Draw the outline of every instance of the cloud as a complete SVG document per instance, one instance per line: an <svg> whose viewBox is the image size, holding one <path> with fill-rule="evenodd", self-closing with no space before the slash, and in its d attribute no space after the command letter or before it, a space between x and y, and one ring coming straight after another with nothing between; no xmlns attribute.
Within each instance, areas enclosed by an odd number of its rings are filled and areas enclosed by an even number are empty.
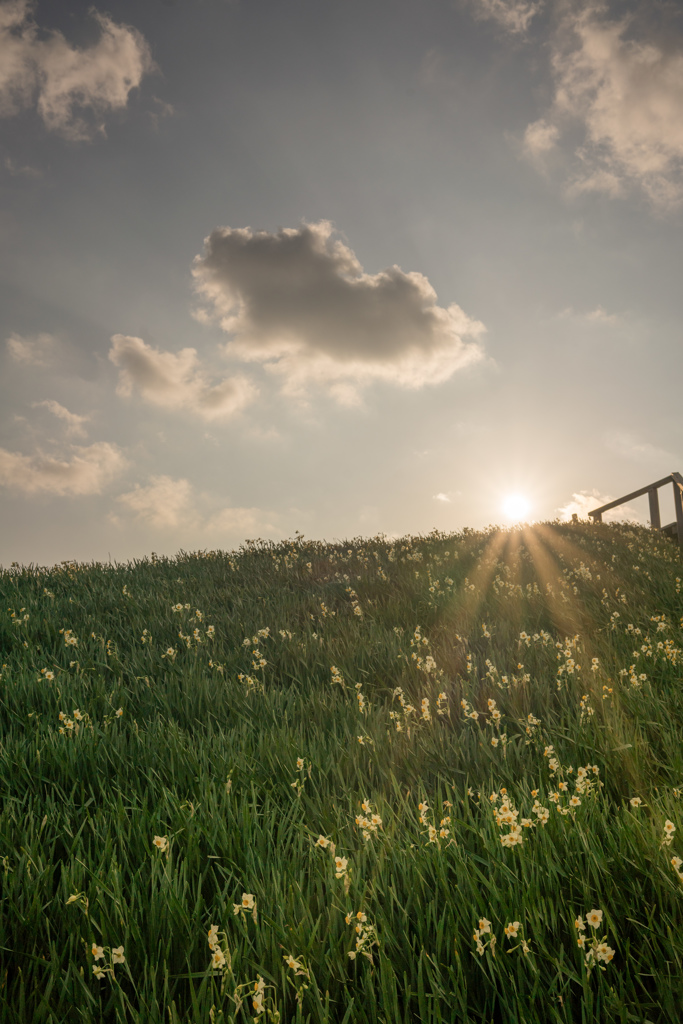
<svg viewBox="0 0 683 1024"><path fill-rule="evenodd" d="M560 507L555 510L564 522L571 521L572 515L577 514L580 519L589 519L588 513L614 500L614 496L601 495L597 490L589 491L586 490L572 494L572 500L565 505ZM606 522L625 521L644 524L645 520L635 509L628 505L622 505L603 513L601 521Z"/></svg>
<svg viewBox="0 0 683 1024"><path fill-rule="evenodd" d="M265 520L263 511L255 507L246 508L234 507L226 507L216 513L207 520L204 529L204 533L217 533L238 534L244 537L248 534L254 537L260 532L271 533L275 532L280 533L279 529L271 523Z"/></svg>
<svg viewBox="0 0 683 1024"><path fill-rule="evenodd" d="M551 47L551 67L556 86L551 112L526 128L523 151L534 162L556 145L562 125L579 121L586 137L574 152L578 163L567 180L565 195L570 198L594 191L615 198L627 196L630 186L639 187L658 213L678 207L683 199L683 45L675 32L658 33L653 20L643 21L652 10L646 4L616 20L609 20L606 4L598 0L565 4ZM636 38L624 38L636 21Z"/></svg>
<svg viewBox="0 0 683 1024"><path fill-rule="evenodd" d="M240 375L225 379L214 387L209 384L205 374L197 367L197 354L195 348L184 348L177 354L159 351L138 338L117 334L111 337L112 345L107 358L120 369L119 382L116 391L119 396L128 397L136 387L145 400L158 407L170 410L184 409L208 422L225 421L240 412L255 399L258 389L246 378Z"/></svg>
<svg viewBox="0 0 683 1024"><path fill-rule="evenodd" d="M64 496L100 494L104 486L127 466L127 461L116 445L105 442L98 442L86 447L72 446L76 454L69 463L40 452L33 456L26 456L0 448L0 484L15 492L30 496L41 492Z"/></svg>
<svg viewBox="0 0 683 1024"><path fill-rule="evenodd" d="M678 456L671 452L647 442L638 441L632 434L614 431L605 437L605 443L609 449L618 455L636 461L646 463L651 467L659 466L662 471L653 468L654 475L658 478L672 471L669 467L674 466L678 461Z"/></svg>
<svg viewBox="0 0 683 1024"><path fill-rule="evenodd" d="M447 503L451 503L451 499L446 494L442 493L434 494L432 499Z"/></svg>
<svg viewBox="0 0 683 1024"><path fill-rule="evenodd" d="M58 342L54 336L44 332L31 337L25 337L13 332L6 341L7 349L10 355L16 362L45 367L49 366L54 360L57 353Z"/></svg>
<svg viewBox="0 0 683 1024"><path fill-rule="evenodd" d="M478 20L493 20L507 31L513 34L525 33L532 18L543 8L543 0L534 1L530 0L469 0L473 16Z"/></svg>
<svg viewBox="0 0 683 1024"><path fill-rule="evenodd" d="M155 527L164 528L183 526L197 527L199 519L191 504L192 485L186 479L174 480L168 476L152 476L149 486L135 485L134 490L120 495L115 499L135 513L137 518Z"/></svg>
<svg viewBox="0 0 683 1024"><path fill-rule="evenodd" d="M159 529L191 529L202 535L230 535L243 538L249 535L255 536L260 532L279 533L278 528L270 523L259 508L226 507L205 518L195 506L192 483L185 479L174 479L167 475L151 476L151 481L147 486L136 485L132 491L120 495L115 499L133 512L138 520ZM107 518L116 525L120 525L120 518L113 513Z"/></svg>
<svg viewBox="0 0 683 1024"><path fill-rule="evenodd" d="M570 318L583 321L590 324L606 325L613 326L622 323L622 318L617 314L610 314L605 311L602 306L598 305L595 309L584 313L577 313L572 306L566 307L555 315L559 319L566 319Z"/></svg>
<svg viewBox="0 0 683 1024"><path fill-rule="evenodd" d="M48 30L46 39L39 39L37 25L27 20L35 5L34 0L10 0L0 5L0 116L11 117L34 104L48 130L57 132L71 141L91 140L92 132L81 118L74 116L74 106L89 107L99 116L108 110L126 108L130 91L138 87L144 74L159 69L151 57L149 45L138 30L130 26L117 24L107 16L90 7L89 13L96 19L101 31L99 40L86 49L73 48L59 30ZM99 124L96 129L104 134L104 124Z"/></svg>
<svg viewBox="0 0 683 1024"><path fill-rule="evenodd" d="M310 381L326 386L338 403L350 406L359 402L358 389L376 379L413 389L446 381L457 371L484 358L479 343L462 341L464 336L478 337L487 330L481 322L470 319L456 303L444 309L436 304L436 294L425 275L403 271L395 265L374 275L366 274L353 251L339 240L332 240L333 225L325 220L295 229L279 229L276 233L226 227L216 229L204 240L205 254L196 256L192 270L195 290L211 307L194 310L193 317L204 324L217 319L222 329L234 337L225 347L226 355L264 364L268 372L284 377L283 394L301 396Z"/></svg>
<svg viewBox="0 0 683 1024"><path fill-rule="evenodd" d="M56 416L64 420L67 424L67 434L71 434L79 436L85 436L86 432L83 427L83 423L87 422L90 417L75 414L70 412L64 407L54 400L45 400L38 402L33 402L31 407L45 407Z"/></svg>
<svg viewBox="0 0 683 1024"><path fill-rule="evenodd" d="M585 314L585 319L590 322L602 324L616 325L621 321L617 314L608 314L600 305L597 308Z"/></svg>
<svg viewBox="0 0 683 1024"><path fill-rule="evenodd" d="M155 131L159 131L159 123L161 119L172 115L176 112L173 105L162 100L155 96L152 97L154 103L158 104L158 109L154 111L149 111L149 115Z"/></svg>
<svg viewBox="0 0 683 1024"><path fill-rule="evenodd" d="M20 166L16 165L12 158L8 156L4 161L4 166L12 177L27 177L32 179L36 179L43 176L43 171L28 165Z"/></svg>
<svg viewBox="0 0 683 1024"><path fill-rule="evenodd" d="M558 127L542 118L526 126L523 143L525 154L531 158L537 160L555 148L560 134Z"/></svg>

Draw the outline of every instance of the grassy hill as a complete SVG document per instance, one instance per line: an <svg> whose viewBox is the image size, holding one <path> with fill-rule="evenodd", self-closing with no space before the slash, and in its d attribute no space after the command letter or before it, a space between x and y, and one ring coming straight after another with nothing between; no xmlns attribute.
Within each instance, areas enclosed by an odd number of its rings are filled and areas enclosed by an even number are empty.
<svg viewBox="0 0 683 1024"><path fill-rule="evenodd" d="M517 529L355 540L334 546L298 537L281 545L249 541L238 553L208 552L114 566L64 564L51 569L13 567L0 573L0 881L0 1024L103 1022L226 1024L230 1021L407 1024L411 1022L680 1022L683 1002L683 570L678 546L643 527L555 523Z"/></svg>

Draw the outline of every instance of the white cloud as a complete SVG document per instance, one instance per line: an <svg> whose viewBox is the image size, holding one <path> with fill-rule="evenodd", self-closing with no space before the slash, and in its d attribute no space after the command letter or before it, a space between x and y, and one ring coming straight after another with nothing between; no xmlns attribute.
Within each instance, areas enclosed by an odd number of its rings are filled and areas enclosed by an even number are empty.
<svg viewBox="0 0 683 1024"><path fill-rule="evenodd" d="M621 321L617 314L608 314L600 305L597 308L585 314L585 319L590 322L602 324L616 325Z"/></svg>
<svg viewBox="0 0 683 1024"><path fill-rule="evenodd" d="M513 34L525 33L532 18L543 8L543 0L500 0L470 0L473 16L479 20L494 20L507 31Z"/></svg>
<svg viewBox="0 0 683 1024"><path fill-rule="evenodd" d="M543 156L555 148L560 134L556 125L552 124L543 118L529 124L524 132L524 150L527 155L535 159Z"/></svg>
<svg viewBox="0 0 683 1024"><path fill-rule="evenodd" d="M333 226L327 220L294 229L280 229L275 233L225 227L216 229L205 240L205 254L195 257L193 271L196 292L211 306L192 312L199 322L210 323L216 318L222 329L234 337L225 347L226 355L264 364L268 372L283 377L283 394L301 396L311 381L325 386L339 403L351 406L359 402L359 388L377 379L412 389L444 382L457 371L484 358L480 344L462 341L464 336L478 337L487 330L481 322L472 319L455 303L444 309L436 304L437 295L425 276L416 272L405 272L395 265L374 275L365 273L354 252L339 240L332 241Z"/></svg>
<svg viewBox="0 0 683 1024"><path fill-rule="evenodd" d="M443 502L450 503L451 499L447 495L443 493L438 493L433 495L433 499Z"/></svg>
<svg viewBox="0 0 683 1024"><path fill-rule="evenodd" d="M572 494L572 500L565 505L555 509L563 521L571 521L572 515L577 514L580 519L589 519L588 513L614 500L614 496L602 495L595 489L591 491L585 490ZM602 513L602 521L606 523L625 520L631 522L645 524L645 520L635 509L628 505L622 505Z"/></svg>
<svg viewBox="0 0 683 1024"><path fill-rule="evenodd" d="M609 20L607 5L599 0L566 4L551 46L551 65L555 83L555 96L550 113L527 127L524 138L526 155L534 159L556 144L562 123L579 122L585 131L585 141L576 149L577 169L570 173L565 192L568 198L594 191L616 198L625 196L633 184L641 188L658 214L679 206L683 198L683 46L674 33L657 33L653 20L645 22L651 12L646 4L616 20ZM635 20L638 38L624 38Z"/></svg>
<svg viewBox="0 0 683 1024"><path fill-rule="evenodd" d="M67 424L67 434L71 434L83 437L86 433L83 424L89 420L90 416L84 416L72 413L57 402L53 400L45 400L38 402L32 402L32 408L45 407L57 417L63 419Z"/></svg>
<svg viewBox="0 0 683 1024"><path fill-rule="evenodd" d="M100 494L104 486L127 466L127 461L116 445L105 442L98 442L86 447L72 446L75 453L70 462L62 461L39 451L36 455L26 456L0 448L0 484L17 493L33 495L41 492L64 496Z"/></svg>
<svg viewBox="0 0 683 1024"><path fill-rule="evenodd" d="M239 539L264 533L279 533L279 528L269 521L269 514L256 507L225 507L206 517L200 512L195 502L192 484L186 479L174 479L167 475L152 476L149 484L145 486L137 484L132 491L120 495L115 499L132 512L139 521L159 529L192 529L197 535L227 537ZM121 525L120 517L110 513L109 521L116 525Z"/></svg>
<svg viewBox="0 0 683 1024"><path fill-rule="evenodd" d="M566 307L550 318L553 319L570 319L588 324L612 326L624 323L623 317L614 313L607 313L602 306L598 305L596 308L587 312L578 312L571 306Z"/></svg>
<svg viewBox="0 0 683 1024"><path fill-rule="evenodd" d="M144 74L158 69L151 56L149 45L138 30L130 26L117 24L91 7L89 12L98 22L101 32L99 40L88 48L80 49L71 46L59 30L48 30L46 39L38 39L38 26L27 19L35 7L34 0L10 0L0 5L0 116L13 116L34 104L46 127L72 141L89 140L93 133L81 118L74 116L74 106L89 107L99 116L108 110L126 108L130 91L138 87ZM101 123L96 130L105 132Z"/></svg>
<svg viewBox="0 0 683 1024"><path fill-rule="evenodd" d="M199 518L192 506L192 485L185 479L175 480L165 475L151 477L151 483L147 486L136 485L132 491L120 495L115 499L135 513L137 518L155 527L166 528L182 526L195 527L199 526Z"/></svg>
<svg viewBox="0 0 683 1024"><path fill-rule="evenodd" d="M13 332L6 341L7 349L12 359L18 362L38 366L47 367L54 361L57 351L58 343L55 337L47 333L40 333L35 336L24 337Z"/></svg>
<svg viewBox="0 0 683 1024"><path fill-rule="evenodd" d="M207 422L225 421L240 412L255 399L258 389L246 378L239 375L227 378L217 385L210 385L206 376L197 366L197 351L193 348L184 348L177 354L160 351L147 344L140 338L117 334L111 337L112 345L107 358L119 368L119 382L116 391L119 396L128 397L136 387L144 399L153 405L169 410L183 409Z"/></svg>

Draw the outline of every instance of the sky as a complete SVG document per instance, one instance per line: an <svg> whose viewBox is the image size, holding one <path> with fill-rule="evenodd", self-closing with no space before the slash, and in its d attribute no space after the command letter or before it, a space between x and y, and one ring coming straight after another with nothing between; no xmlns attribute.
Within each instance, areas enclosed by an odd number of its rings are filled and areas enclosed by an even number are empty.
<svg viewBox="0 0 683 1024"><path fill-rule="evenodd" d="M68 560L124 563L147 555L237 549L248 539L394 537L579 515L683 468L683 288L683 7L674 0L602 3L579 0L183 0L95 3L0 0L0 565L51 565ZM610 515L647 524L649 504L643 496ZM663 524L675 519L670 488L660 491Z"/></svg>

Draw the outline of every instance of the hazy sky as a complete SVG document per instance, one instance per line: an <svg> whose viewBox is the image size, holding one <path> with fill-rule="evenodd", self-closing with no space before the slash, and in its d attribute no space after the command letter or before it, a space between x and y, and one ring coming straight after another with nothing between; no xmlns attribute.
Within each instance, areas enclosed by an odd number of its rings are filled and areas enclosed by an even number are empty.
<svg viewBox="0 0 683 1024"><path fill-rule="evenodd" d="M237 548L247 537L336 539L459 529L506 522L503 501L516 494L529 501L528 519L548 519L584 511L683 468L683 287L683 9L677 0L609 3L514 0L146 0L98 4L3 0L0 11L0 564L127 560L151 553ZM675 518L668 491L661 520ZM644 497L631 513L648 520Z"/></svg>

